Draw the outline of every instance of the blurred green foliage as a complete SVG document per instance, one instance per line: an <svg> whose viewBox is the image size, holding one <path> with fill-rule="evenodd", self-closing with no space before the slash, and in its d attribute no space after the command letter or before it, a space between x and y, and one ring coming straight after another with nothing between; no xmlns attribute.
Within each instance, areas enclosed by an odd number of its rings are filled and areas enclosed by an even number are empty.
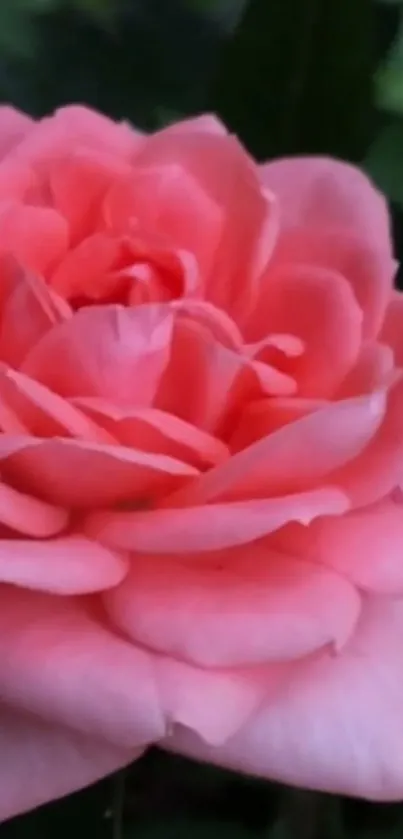
<svg viewBox="0 0 403 839"><path fill-rule="evenodd" d="M216 111L259 158L298 153L331 154L362 163L397 206L403 204L403 0L117 0L0 0L0 96L38 117L69 101L82 101L119 118L126 117L144 129L154 129L170 121L207 108ZM403 839L403 805L374 805L329 796L295 795L292 791L152 751L134 766L127 777L123 813L118 813L116 789L120 776L0 826L0 839L69 839L73 836L100 839L278 839ZM397 214L397 243L403 253L403 223Z"/></svg>

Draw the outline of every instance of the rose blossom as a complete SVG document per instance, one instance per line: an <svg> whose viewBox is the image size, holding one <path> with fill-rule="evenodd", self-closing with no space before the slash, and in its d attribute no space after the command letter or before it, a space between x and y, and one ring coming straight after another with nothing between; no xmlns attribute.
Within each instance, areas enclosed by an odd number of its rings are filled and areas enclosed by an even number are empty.
<svg viewBox="0 0 403 839"><path fill-rule="evenodd" d="M0 113L0 377L1 469L0 500L0 816L4 818L89 783L134 759L151 743L236 769L293 784L379 799L403 797L403 521L401 495L403 476L403 298L393 288L394 266L385 201L358 169L325 158L295 158L258 166L215 118L207 116L183 122L147 137L78 105L36 122L5 106Z"/></svg>

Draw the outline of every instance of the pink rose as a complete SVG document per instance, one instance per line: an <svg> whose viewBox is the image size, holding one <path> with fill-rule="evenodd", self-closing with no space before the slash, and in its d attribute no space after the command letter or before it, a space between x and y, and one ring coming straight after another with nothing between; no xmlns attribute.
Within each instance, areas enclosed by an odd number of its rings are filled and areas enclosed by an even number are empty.
<svg viewBox="0 0 403 839"><path fill-rule="evenodd" d="M82 786L132 760L151 743L287 783L379 799L403 797L403 381L403 297L393 289L394 262L385 202L360 171L337 161L306 157L258 166L215 118L206 116L178 124L148 137L81 107L69 107L37 123L6 107L0 117L0 380L1 466L0 503L0 814L3 818Z"/></svg>

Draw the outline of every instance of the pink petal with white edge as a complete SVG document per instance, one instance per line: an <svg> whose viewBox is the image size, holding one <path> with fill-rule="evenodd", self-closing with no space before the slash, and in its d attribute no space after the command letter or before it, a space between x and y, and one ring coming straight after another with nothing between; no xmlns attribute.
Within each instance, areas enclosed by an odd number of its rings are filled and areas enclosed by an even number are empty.
<svg viewBox="0 0 403 839"><path fill-rule="evenodd" d="M0 522L13 530L35 538L46 538L54 536L67 526L69 519L69 514L67 510L23 493L0 481Z"/></svg>
<svg viewBox="0 0 403 839"><path fill-rule="evenodd" d="M114 747L59 726L47 724L33 716L25 715L3 705L0 708L0 822L85 787L131 762L141 755L142 750L127 750Z"/></svg>
<svg viewBox="0 0 403 839"><path fill-rule="evenodd" d="M192 505L223 499L240 500L245 497L254 498L301 490L309 487L341 465L354 459L368 444L380 426L385 412L386 397L384 392L376 392L369 395L329 404L265 436L265 412L255 421L260 424L260 438L225 462L199 477L193 484L167 499L164 506ZM267 399L267 422L271 423L270 402Z"/></svg>
<svg viewBox="0 0 403 839"><path fill-rule="evenodd" d="M53 594L64 595L84 594L104 590L121 582L127 573L129 566L127 560L121 555L112 552L92 541L80 536L68 536L45 541L19 540L0 540L0 581L29 589L49 592Z"/></svg>
<svg viewBox="0 0 403 839"><path fill-rule="evenodd" d="M98 396L115 401L119 405L142 406L151 404L170 356L174 314L168 305L150 304L131 309L116 305L94 306L81 309L68 321L57 326L43 338L26 358L21 370L63 396Z"/></svg>
<svg viewBox="0 0 403 839"><path fill-rule="evenodd" d="M0 589L0 680L2 700L17 709L38 715L48 723L65 726L86 736L96 738L128 750L158 740L166 731L164 712L156 682L154 660L148 653L123 640L99 621L99 616L92 614L86 599L55 596L4 585Z"/></svg>
<svg viewBox="0 0 403 839"><path fill-rule="evenodd" d="M341 577L317 564L276 553L263 545L256 544L243 549L217 553L211 563L197 563L194 556L186 557L183 563L168 557L133 556L129 573L121 585L104 594L104 601L112 621L135 642L174 657L205 667L248 666L274 660L282 661L302 657L332 642L339 648L350 635L359 614L360 600L353 586Z"/></svg>
<svg viewBox="0 0 403 839"><path fill-rule="evenodd" d="M143 504L156 496L165 495L183 482L198 475L198 469L168 456L139 451L121 446L108 445L67 438L40 439L32 437L5 434L0 437L0 459L5 476L20 486L51 502L74 507L100 507L125 501L134 504Z"/></svg>
<svg viewBox="0 0 403 839"><path fill-rule="evenodd" d="M233 546L246 544L277 530L290 521L298 521L307 524L320 515L338 515L346 511L349 505L346 495L332 487L299 494L261 500L206 505L197 507L149 510L145 512L96 512L87 516L85 530L92 537L113 548L148 553L164 553L183 554L214 551Z"/></svg>
<svg viewBox="0 0 403 839"><path fill-rule="evenodd" d="M266 697L257 713L229 740L220 748L212 748L190 730L179 728L166 741L167 748L204 760L292 785L378 800L401 800L403 796L403 761L401 749L396 747L403 739L403 655L401 642L403 630L403 601L386 598L371 598L366 604L355 634L339 655L327 651L299 662L266 668ZM262 679L262 675L251 672L249 677ZM209 696L205 694L205 704L209 704Z"/></svg>

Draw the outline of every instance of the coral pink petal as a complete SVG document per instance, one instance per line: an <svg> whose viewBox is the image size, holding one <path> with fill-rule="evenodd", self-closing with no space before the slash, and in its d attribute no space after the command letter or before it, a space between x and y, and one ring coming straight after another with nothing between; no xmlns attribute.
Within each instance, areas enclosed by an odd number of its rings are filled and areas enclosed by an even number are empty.
<svg viewBox="0 0 403 839"><path fill-rule="evenodd" d="M349 507L347 497L337 489L324 487L318 490L271 499L206 505L197 507L150 510L146 512L97 512L88 514L85 530L92 537L113 548L149 553L162 553L183 554L214 551L251 542L279 529L290 521L299 521L307 524L320 515L342 514Z"/></svg>
<svg viewBox="0 0 403 839"><path fill-rule="evenodd" d="M58 294L68 299L87 299L96 301L110 295L110 291L116 283L110 278L109 273L116 264L119 253L119 242L101 233L95 233L82 241L73 249L68 252L51 276L51 287Z"/></svg>
<svg viewBox="0 0 403 839"><path fill-rule="evenodd" d="M331 482L342 487L349 497L353 506L364 506L380 500L402 482L403 470L403 382L400 378L389 390L385 415L383 421L366 448L359 453L355 459L335 471L331 477Z"/></svg>
<svg viewBox="0 0 403 839"><path fill-rule="evenodd" d="M67 303L55 294L42 279L26 271L19 269L13 288L2 305L1 312L0 343L0 355L1 359L14 367L19 367L28 352L55 325L69 318L71 314L70 308ZM18 321L18 331L14 326Z"/></svg>
<svg viewBox="0 0 403 839"><path fill-rule="evenodd" d="M64 509L23 493L0 481L0 523L10 528L31 537L47 538L56 535L68 524L69 516L68 512ZM12 546L15 542L11 541L6 543Z"/></svg>
<svg viewBox="0 0 403 839"><path fill-rule="evenodd" d="M54 159L63 154L70 153L72 148L79 148L97 153L104 152L117 156L124 160L130 161L141 147L143 140L141 133L124 123L116 123L107 117L87 107L80 105L69 105L58 110L55 114L37 122L17 149L18 156L35 162L43 160Z"/></svg>
<svg viewBox="0 0 403 839"><path fill-rule="evenodd" d="M347 281L339 274L314 265L288 264L268 272L266 286L250 324L250 334L259 339L271 333L284 333L296 336L304 344L304 351L297 357L289 358L283 362L282 369L297 379L299 395L318 398L331 395L343 379L357 358L361 341L362 313ZM342 333L344 341L339 341Z"/></svg>
<svg viewBox="0 0 403 839"><path fill-rule="evenodd" d="M42 274L50 269L53 264L66 252L68 244L68 227L62 216L53 209L48 207L38 207L8 203L2 203L0 207L0 248L9 250L18 260L25 269L34 273Z"/></svg>
<svg viewBox="0 0 403 839"><path fill-rule="evenodd" d="M308 659L287 665L269 666L266 672L266 697L257 713L229 740L220 748L211 748L191 731L179 728L166 742L167 747L194 757L288 784L371 799L388 800L401 800L403 793L403 765L401 752L395 745L403 739L403 723L401 711L403 699L402 635L403 631L403 602L375 597L366 604L358 628L350 641L337 657L329 650ZM264 678L262 673L254 675L251 671L250 678ZM209 696L205 695L205 704L209 704Z"/></svg>
<svg viewBox="0 0 403 839"><path fill-rule="evenodd" d="M168 505L177 506L180 502L186 505L210 502L217 499L240 499L246 497L258 497L300 490L322 478L343 464L356 458L374 436L381 424L385 413L386 395L381 391L369 395L329 404L300 418L265 436L265 412L256 421L254 431L259 428L258 423L260 418L260 438L225 462L201 476L190 486L166 501ZM270 400L267 400L267 415L271 423ZM248 423L247 413L244 422Z"/></svg>
<svg viewBox="0 0 403 839"><path fill-rule="evenodd" d="M0 594L0 673L2 700L14 707L42 717L50 724L64 725L86 736L91 736L127 749L143 745L161 737L166 729L155 678L153 661L150 655L123 640L107 628L87 610L85 598L57 597L39 592L32 592L11 586L2 586Z"/></svg>
<svg viewBox="0 0 403 839"><path fill-rule="evenodd" d="M246 666L274 660L286 660L302 657L329 643L344 644L356 622L360 607L359 598L353 586L344 579L316 564L279 554L257 544L238 552L230 551L217 553L217 561L211 564L193 563L191 555L188 562L179 562L168 557L133 556L129 575L122 584L103 595L107 609L115 624L137 643L204 667Z"/></svg>
<svg viewBox="0 0 403 839"><path fill-rule="evenodd" d="M33 120L27 115L9 105L2 105L0 108L0 160L4 159L8 153L14 149L19 143L30 131L34 124Z"/></svg>
<svg viewBox="0 0 403 839"><path fill-rule="evenodd" d="M279 214L283 228L310 227L319 231L324 229L343 230L350 234L354 234L371 247L376 243L380 250L391 256L391 240L389 216L386 200L364 173L354 166L337 160L323 157L297 157L280 159L260 166L260 173L262 184L273 192L279 203Z"/></svg>
<svg viewBox="0 0 403 839"><path fill-rule="evenodd" d="M260 186L256 167L239 143L232 137L206 132L182 132L168 128L158 132L147 140L136 160L138 166L152 168L160 173L164 169L172 184L167 224L178 223L183 216L183 207L189 208L189 201L184 190L186 183L188 195L195 201L198 195L200 227L198 234L200 240L196 254L203 254L203 265L209 268L206 278L206 298L228 312L237 320L245 318L256 298L258 279L272 252L277 231L277 221L273 208L273 199ZM194 210L182 227L189 237L189 225L195 221ZM180 217L176 214L180 196L182 209ZM148 201L154 200L154 193L148 193ZM175 235L184 235L178 228ZM234 249L233 242L239 243Z"/></svg>
<svg viewBox="0 0 403 839"><path fill-rule="evenodd" d="M21 540L0 540L0 579L2 583L8 583L30 589L43 591L59 595L72 595L92 593L115 586L122 581L128 570L128 561L122 556L108 550L95 542L80 536L67 536L43 541Z"/></svg>
<svg viewBox="0 0 403 839"><path fill-rule="evenodd" d="M78 408L43 385L22 373L9 368L3 368L0 364L0 403L11 409L24 424L31 434L46 437L67 435L72 437L97 443L116 444L117 440L103 428Z"/></svg>
<svg viewBox="0 0 403 839"><path fill-rule="evenodd" d="M206 113L198 116L179 121L165 129L164 129L166 133L194 133L198 134L203 133L215 134L225 136L228 134L227 127L220 121L216 115Z"/></svg>
<svg viewBox="0 0 403 839"><path fill-rule="evenodd" d="M94 306L81 309L68 321L56 327L44 337L26 358L22 369L27 374L64 396L97 396L114 401L118 404L144 406L152 402L170 356L174 314L167 304L150 304L132 309L117 305Z"/></svg>
<svg viewBox="0 0 403 839"><path fill-rule="evenodd" d="M48 724L33 716L23 714L2 705L0 709L0 752L2 757L0 765L0 822L82 788L117 770L140 756L141 751L119 749L57 725Z"/></svg>
<svg viewBox="0 0 403 839"><path fill-rule="evenodd" d="M393 350L385 344L368 342L363 344L356 363L346 376L336 394L337 399L344 399L371 392L391 385L396 375Z"/></svg>
<svg viewBox="0 0 403 839"><path fill-rule="evenodd" d="M146 451L168 455L192 464L199 468L215 465L226 459L230 455L227 446L219 439L173 415L153 408L135 409L120 409L101 400L79 398L73 401L81 410L106 429L123 445Z"/></svg>
<svg viewBox="0 0 403 839"><path fill-rule="evenodd" d="M151 498L168 492L199 474L196 468L168 456L138 451L120 446L106 445L66 438L41 439L24 436L3 435L0 441L0 456L5 476L22 488L56 504L78 507L101 506L126 502L135 506L148 504Z"/></svg>
<svg viewBox="0 0 403 839"><path fill-rule="evenodd" d="M386 312L385 319L381 333L380 340L389 346L393 351L396 365L403 368L403 293L399 291L395 291L389 302Z"/></svg>
<svg viewBox="0 0 403 839"><path fill-rule="evenodd" d="M379 246L379 240L363 240L349 231L325 230L315 227L301 227L296 229L286 230L280 235L275 252L274 265L278 266L290 264L290 257L294 263L313 265L319 268L335 271L347 280L363 313L363 338L373 338L379 331L391 292L397 265L390 250Z"/></svg>
<svg viewBox="0 0 403 839"><path fill-rule="evenodd" d="M319 559L362 589L381 594L392 594L403 595L403 569L402 556L403 534L403 506L389 498L367 508L349 513L336 521L330 518L325 518L312 524L308 531L312 558Z"/></svg>

